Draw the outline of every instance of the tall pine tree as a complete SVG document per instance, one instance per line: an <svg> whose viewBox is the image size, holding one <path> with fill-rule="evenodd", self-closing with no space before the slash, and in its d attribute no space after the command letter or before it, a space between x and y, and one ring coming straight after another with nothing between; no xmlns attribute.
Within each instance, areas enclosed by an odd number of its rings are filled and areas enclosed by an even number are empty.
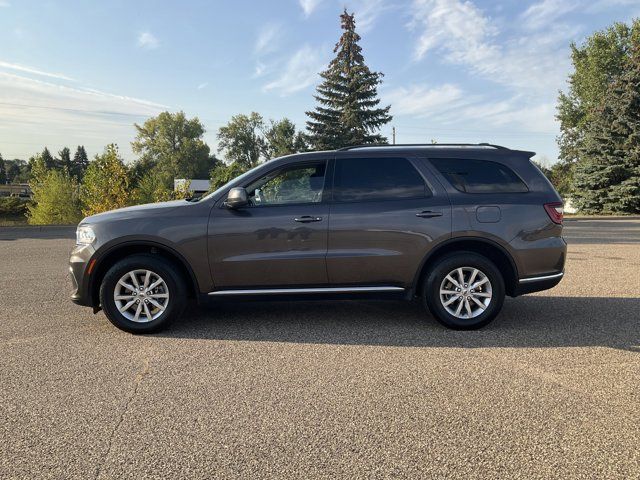
<svg viewBox="0 0 640 480"><path fill-rule="evenodd" d="M78 181L82 180L85 172L89 164L88 157L84 146L78 146L73 158L71 165L70 172L73 177Z"/></svg>
<svg viewBox="0 0 640 480"><path fill-rule="evenodd" d="M583 142L580 148L581 160L576 166L575 179L575 204L581 210L588 213L640 213L640 39L633 44L624 73L610 84L602 104L593 110L591 114L592 121L588 125Z"/></svg>
<svg viewBox="0 0 640 480"><path fill-rule="evenodd" d="M320 74L324 81L317 87L315 98L319 104L314 111L306 112L310 119L307 123L310 141L315 150L334 149L357 144L386 143L387 139L378 133L381 126L391 121L392 117L389 113L390 107L378 108L379 100L376 87L382 82L383 73L370 71L365 63L361 48L358 43L361 38L355 31L355 19L353 14L348 14L346 8L340 17L343 32L334 49L336 56L330 63L327 69Z"/></svg>

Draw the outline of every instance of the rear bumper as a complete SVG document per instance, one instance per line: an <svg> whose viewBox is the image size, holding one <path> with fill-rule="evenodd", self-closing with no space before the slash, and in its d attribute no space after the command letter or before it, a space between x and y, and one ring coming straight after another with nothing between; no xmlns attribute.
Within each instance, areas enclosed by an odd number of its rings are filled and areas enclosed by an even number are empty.
<svg viewBox="0 0 640 480"><path fill-rule="evenodd" d="M546 275L524 278L519 279L517 287L516 286L515 296L546 290L555 287L562 279L564 275L564 272L559 272Z"/></svg>

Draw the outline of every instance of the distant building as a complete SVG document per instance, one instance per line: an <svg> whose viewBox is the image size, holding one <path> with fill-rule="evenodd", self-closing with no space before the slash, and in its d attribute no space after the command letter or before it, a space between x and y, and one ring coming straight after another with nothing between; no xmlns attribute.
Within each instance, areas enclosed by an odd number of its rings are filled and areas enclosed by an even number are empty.
<svg viewBox="0 0 640 480"><path fill-rule="evenodd" d="M22 183L18 184L0 184L0 197L5 197L12 196L10 197L30 198L32 195L32 191L27 183Z"/></svg>
<svg viewBox="0 0 640 480"><path fill-rule="evenodd" d="M208 192L210 188L210 181L207 179L174 179L174 191L183 187L185 183L189 183L189 191L196 195L200 195L204 194Z"/></svg>

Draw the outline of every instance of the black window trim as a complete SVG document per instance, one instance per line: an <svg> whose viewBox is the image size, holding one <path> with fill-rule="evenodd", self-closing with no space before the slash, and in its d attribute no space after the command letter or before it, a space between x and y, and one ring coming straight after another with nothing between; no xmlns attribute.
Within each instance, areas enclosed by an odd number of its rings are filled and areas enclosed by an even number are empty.
<svg viewBox="0 0 640 480"><path fill-rule="evenodd" d="M440 157L431 156L426 158L428 159L430 165L436 173L442 177L446 183L446 185L450 185L457 192L468 195L510 195L514 194L521 195L530 193L531 191L528 185L520 175L510 166L504 163L484 158L472 157L468 156L462 157L458 156L452 157L448 157L444 156ZM510 170L520 181L527 191L501 192L467 192L456 187L436 166L431 160L473 160L497 164Z"/></svg>
<svg viewBox="0 0 640 480"><path fill-rule="evenodd" d="M322 198L319 202L305 202L263 205L247 205L241 208L257 208L261 209L268 208L275 208L295 206L303 206L327 204L330 200L330 187L333 182L329 183L329 175L332 174L332 169L330 169L332 158L319 158L315 159L311 159L282 164L270 170L239 185L246 189L249 185L262 178L273 173L277 174L282 171L306 165L317 165L323 163L325 164L325 169ZM228 191L223 198L222 206L228 193Z"/></svg>
<svg viewBox="0 0 640 480"><path fill-rule="evenodd" d="M399 155L394 155L352 155L341 157L335 157L332 163L331 170L332 175L330 192L330 203L335 204L370 203L377 202L382 202L401 201L432 198L434 195L434 191L428 180L423 174L419 167L414 157ZM374 160L383 158L391 158L407 160L422 180L424 185L424 194L420 196L396 198L392 197L387 197L370 199L356 200L337 200L334 198L336 165L340 160L349 160L353 159L360 160Z"/></svg>

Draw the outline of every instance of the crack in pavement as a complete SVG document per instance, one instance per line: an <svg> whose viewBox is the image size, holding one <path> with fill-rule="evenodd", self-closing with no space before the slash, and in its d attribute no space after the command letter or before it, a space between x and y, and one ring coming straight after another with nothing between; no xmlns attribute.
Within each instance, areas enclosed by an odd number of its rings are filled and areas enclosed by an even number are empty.
<svg viewBox="0 0 640 480"><path fill-rule="evenodd" d="M124 421L125 415L126 415L133 400L136 396L140 385L145 376L149 375L149 358L145 357L143 361L143 369L137 373L134 379L134 389L126 401L123 409L109 437L106 452L96 469L96 473L94 479L98 479L107 460L111 452L114 438L117 432Z"/></svg>

